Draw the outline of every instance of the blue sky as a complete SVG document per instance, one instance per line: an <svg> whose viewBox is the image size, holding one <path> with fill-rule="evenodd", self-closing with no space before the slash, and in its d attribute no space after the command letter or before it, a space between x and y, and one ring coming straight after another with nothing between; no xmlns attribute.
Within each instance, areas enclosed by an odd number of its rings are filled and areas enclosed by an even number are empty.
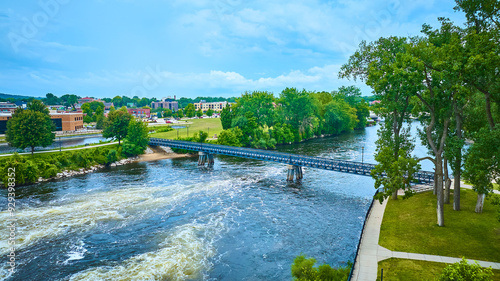
<svg viewBox="0 0 500 281"><path fill-rule="evenodd" d="M109 97L120 95L161 98L167 96L187 97L208 96L238 96L245 91L264 90L277 94L287 86L316 91L332 91L343 85L358 85L366 96L372 91L363 84L337 78L338 70L355 50L361 40L374 41L380 37L392 35L399 36L418 35L424 22L437 27L437 17L448 17L458 24L464 21L464 15L453 11L454 1L411 0L305 1L295 0L275 1L211 0L49 0L31 1L3 0L0 4L0 92L12 94L43 96L50 91L56 95L75 94L82 96Z"/></svg>

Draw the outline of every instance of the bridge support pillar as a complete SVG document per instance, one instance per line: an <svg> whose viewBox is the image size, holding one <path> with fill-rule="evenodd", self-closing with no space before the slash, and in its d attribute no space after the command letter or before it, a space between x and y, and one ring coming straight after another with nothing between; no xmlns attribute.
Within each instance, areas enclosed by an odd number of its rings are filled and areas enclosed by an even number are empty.
<svg viewBox="0 0 500 281"><path fill-rule="evenodd" d="M198 166L204 166L207 162L208 166L208 167L212 167L214 164L214 159L213 154L206 153L202 152L199 152Z"/></svg>
<svg viewBox="0 0 500 281"><path fill-rule="evenodd" d="M287 177L287 181L293 181L294 179L294 175L297 180L301 180L303 178L303 174L302 167L297 165L287 165L288 169Z"/></svg>

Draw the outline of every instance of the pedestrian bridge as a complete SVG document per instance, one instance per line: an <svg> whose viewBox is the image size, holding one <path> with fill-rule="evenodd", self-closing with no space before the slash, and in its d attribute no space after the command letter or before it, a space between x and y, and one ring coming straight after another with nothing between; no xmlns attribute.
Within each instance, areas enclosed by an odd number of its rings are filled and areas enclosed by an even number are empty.
<svg viewBox="0 0 500 281"><path fill-rule="evenodd" d="M296 179L302 179L302 167L307 167L368 176L376 165L372 164L341 160L335 160L326 158L300 155L274 151L221 145L174 140L154 138L150 138L149 145L156 146L162 146L199 152L199 156L198 165L205 165L212 166L214 162L213 157L214 154L233 156L258 160L282 163L288 165L288 173L287 180L293 180L295 174ZM413 177L421 184L431 184L434 180L434 172L418 171Z"/></svg>

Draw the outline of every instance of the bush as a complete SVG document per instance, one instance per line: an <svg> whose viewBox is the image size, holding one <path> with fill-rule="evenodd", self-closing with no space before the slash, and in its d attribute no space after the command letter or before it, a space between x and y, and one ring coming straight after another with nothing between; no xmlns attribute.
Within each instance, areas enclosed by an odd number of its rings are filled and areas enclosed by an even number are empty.
<svg viewBox="0 0 500 281"><path fill-rule="evenodd" d="M469 264L464 257L461 261L450 265L444 268L442 273L439 277L438 281L487 281L492 280L493 273L491 268L482 268L477 262L473 264Z"/></svg>
<svg viewBox="0 0 500 281"><path fill-rule="evenodd" d="M112 149L112 150L109 151L106 157L107 159L107 163L109 163L116 162L118 159L118 154L117 150Z"/></svg>
<svg viewBox="0 0 500 281"><path fill-rule="evenodd" d="M314 258L307 259L304 255L300 255L295 258L294 262L291 267L292 277L293 275L294 280L301 281L344 281L348 280L350 272L352 267L352 263L348 262L348 267L340 267L336 269L331 268L328 264L321 265L317 268L313 267L316 262Z"/></svg>

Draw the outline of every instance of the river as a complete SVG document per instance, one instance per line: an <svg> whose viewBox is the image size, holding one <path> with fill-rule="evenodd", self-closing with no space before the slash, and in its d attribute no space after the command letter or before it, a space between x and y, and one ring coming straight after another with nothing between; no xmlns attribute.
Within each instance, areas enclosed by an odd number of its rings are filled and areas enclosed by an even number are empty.
<svg viewBox="0 0 500 281"><path fill-rule="evenodd" d="M366 212L374 194L373 181L370 177L306 168L302 183L286 183L286 165L275 163L221 156L216 158L213 170L199 169L196 158L174 159L128 164L68 179L17 188L17 273L8 276L6 261L9 247L7 243L7 192L2 190L0 221L2 225L0 248L2 262L0 280L291 280L290 267L295 257L302 253L334 266L344 265L353 260ZM317 139L298 144L282 146L277 150L301 154L369 162L373 163L377 126L335 137Z"/></svg>

